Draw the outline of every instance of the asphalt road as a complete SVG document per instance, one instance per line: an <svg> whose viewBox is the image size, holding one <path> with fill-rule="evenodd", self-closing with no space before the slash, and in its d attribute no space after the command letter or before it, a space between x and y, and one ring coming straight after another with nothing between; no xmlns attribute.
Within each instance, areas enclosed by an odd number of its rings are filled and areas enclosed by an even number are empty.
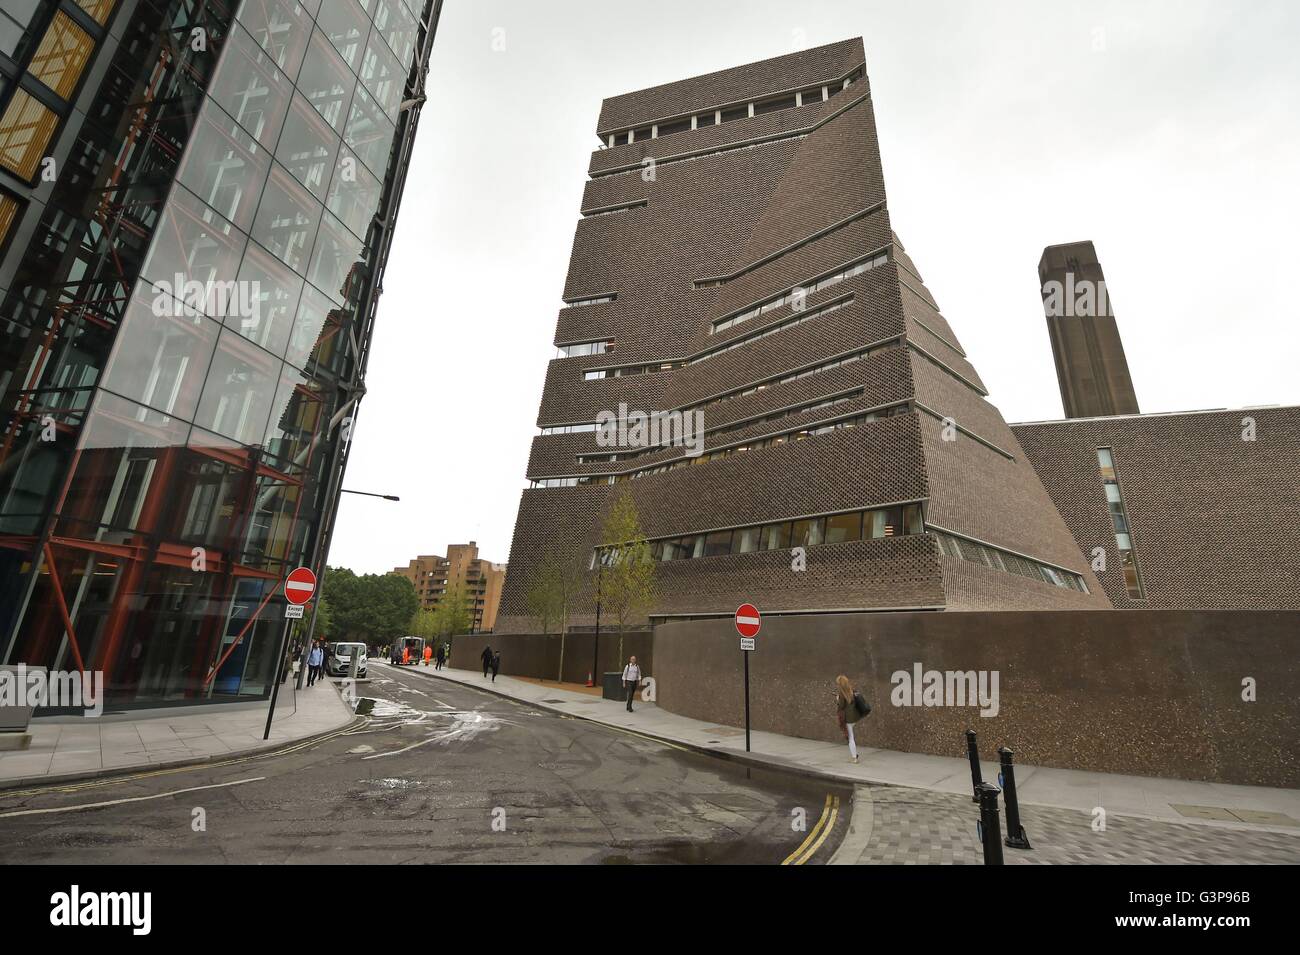
<svg viewBox="0 0 1300 955"><path fill-rule="evenodd" d="M310 745L290 746L282 753L201 765L178 772L152 773L0 794L0 863L611 863L821 864L832 856L849 822L850 789L742 766L438 680L374 665L370 681L358 686L363 724Z"/></svg>

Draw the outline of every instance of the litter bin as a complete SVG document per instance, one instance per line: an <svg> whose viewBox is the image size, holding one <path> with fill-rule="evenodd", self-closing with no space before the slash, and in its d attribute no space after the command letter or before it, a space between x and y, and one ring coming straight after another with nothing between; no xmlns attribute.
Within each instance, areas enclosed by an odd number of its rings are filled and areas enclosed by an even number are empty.
<svg viewBox="0 0 1300 955"><path fill-rule="evenodd" d="M34 707L22 705L0 706L0 751L26 750L30 745L32 736L27 732ZM0 670L10 673L9 679L17 686L19 673L18 666L2 666ZM43 666L24 666L24 675L34 672L46 672L47 668ZM18 686L20 692L24 691L26 687Z"/></svg>
<svg viewBox="0 0 1300 955"><path fill-rule="evenodd" d="M607 672L602 675L602 695L604 699L619 701L625 701L625 692L622 683L622 671Z"/></svg>

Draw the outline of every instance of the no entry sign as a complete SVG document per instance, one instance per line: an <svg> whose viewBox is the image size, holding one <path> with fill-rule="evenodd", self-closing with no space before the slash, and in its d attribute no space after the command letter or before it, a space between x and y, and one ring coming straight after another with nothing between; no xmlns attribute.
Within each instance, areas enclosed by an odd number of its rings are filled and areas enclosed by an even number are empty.
<svg viewBox="0 0 1300 955"><path fill-rule="evenodd" d="M316 588L316 577L312 570L306 567L298 567L287 576L285 584L285 594L287 599L291 604L298 605L306 604L311 598Z"/></svg>
<svg viewBox="0 0 1300 955"><path fill-rule="evenodd" d="M761 628L761 617L757 608L751 604L744 604L738 608L735 614L735 626L738 633L745 638L752 638L756 636Z"/></svg>

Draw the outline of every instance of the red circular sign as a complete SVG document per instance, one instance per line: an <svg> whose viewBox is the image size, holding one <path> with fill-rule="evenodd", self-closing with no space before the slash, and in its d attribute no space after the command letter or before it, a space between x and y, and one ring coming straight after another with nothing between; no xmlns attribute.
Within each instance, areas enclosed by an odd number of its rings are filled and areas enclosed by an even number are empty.
<svg viewBox="0 0 1300 955"><path fill-rule="evenodd" d="M761 617L757 608L751 604L744 604L738 608L735 614L735 626L738 633L744 637L751 638L757 635L761 627Z"/></svg>
<svg viewBox="0 0 1300 955"><path fill-rule="evenodd" d="M315 592L317 580L313 571L306 567L298 567L287 576L285 584L285 596L291 604L300 605L306 604L311 598Z"/></svg>

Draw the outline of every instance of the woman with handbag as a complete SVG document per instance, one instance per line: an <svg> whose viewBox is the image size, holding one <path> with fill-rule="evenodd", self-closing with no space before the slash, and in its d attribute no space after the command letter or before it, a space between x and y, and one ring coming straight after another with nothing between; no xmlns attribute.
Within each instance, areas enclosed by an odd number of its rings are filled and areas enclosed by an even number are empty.
<svg viewBox="0 0 1300 955"><path fill-rule="evenodd" d="M837 690L836 696L837 710L837 720L842 733L847 740L851 759L855 764L859 761L854 734L854 724L870 712L870 706L858 691L854 688L845 675L841 674L836 678Z"/></svg>

